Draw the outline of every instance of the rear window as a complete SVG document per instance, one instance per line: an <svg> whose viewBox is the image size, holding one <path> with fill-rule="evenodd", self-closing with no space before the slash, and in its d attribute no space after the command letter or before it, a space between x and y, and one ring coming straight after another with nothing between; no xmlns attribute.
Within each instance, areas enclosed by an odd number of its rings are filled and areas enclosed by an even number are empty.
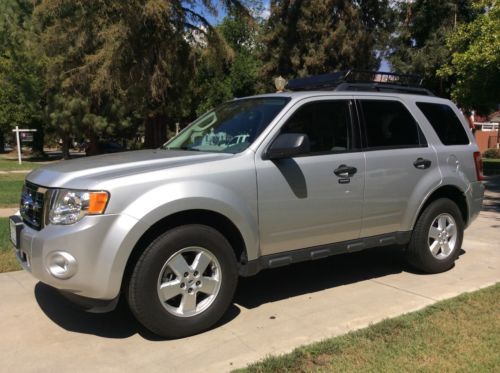
<svg viewBox="0 0 500 373"><path fill-rule="evenodd" d="M396 101L384 100L361 100L361 106L366 129L367 147L372 149L399 148L427 146L426 141L415 120L402 103Z"/></svg>
<svg viewBox="0 0 500 373"><path fill-rule="evenodd" d="M470 143L469 139L462 124L451 107L447 105L441 104L417 102L417 105L435 130L441 142L445 145L466 145Z"/></svg>

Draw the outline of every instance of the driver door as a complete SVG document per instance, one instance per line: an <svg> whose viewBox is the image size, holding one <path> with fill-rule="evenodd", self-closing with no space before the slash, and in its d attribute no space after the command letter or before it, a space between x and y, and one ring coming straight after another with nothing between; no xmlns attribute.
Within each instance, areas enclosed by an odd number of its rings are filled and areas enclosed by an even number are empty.
<svg viewBox="0 0 500 373"><path fill-rule="evenodd" d="M360 149L357 136L358 131L353 129L353 106L352 99L340 99L310 100L304 102L290 114L281 127L280 133L303 133L309 135L310 151L306 154L291 158L275 160L264 160L261 153L256 155L256 163L259 219L261 246L261 256L359 238L361 228L365 171L365 163L364 154ZM342 166L348 166L357 170L349 177L337 176ZM272 140L266 147L271 146Z"/></svg>

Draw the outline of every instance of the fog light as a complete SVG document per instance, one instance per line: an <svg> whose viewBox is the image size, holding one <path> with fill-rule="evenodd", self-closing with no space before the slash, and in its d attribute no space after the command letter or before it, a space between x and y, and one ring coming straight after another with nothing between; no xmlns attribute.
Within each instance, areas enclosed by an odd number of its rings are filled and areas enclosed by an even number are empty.
<svg viewBox="0 0 500 373"><path fill-rule="evenodd" d="M57 278L62 279L68 279L76 274L77 268L77 262L75 258L70 254L66 252L61 251L57 251L49 254L46 259L46 265L48 270L51 275Z"/></svg>

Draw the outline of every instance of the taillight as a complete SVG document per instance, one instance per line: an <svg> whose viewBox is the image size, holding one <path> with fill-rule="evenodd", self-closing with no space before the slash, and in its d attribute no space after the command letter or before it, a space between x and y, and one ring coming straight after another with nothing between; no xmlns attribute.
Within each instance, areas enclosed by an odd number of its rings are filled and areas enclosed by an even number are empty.
<svg viewBox="0 0 500 373"><path fill-rule="evenodd" d="M474 152L474 160L476 171L477 180L479 181L483 181L484 180L483 169L483 163L481 157L481 153L479 152Z"/></svg>

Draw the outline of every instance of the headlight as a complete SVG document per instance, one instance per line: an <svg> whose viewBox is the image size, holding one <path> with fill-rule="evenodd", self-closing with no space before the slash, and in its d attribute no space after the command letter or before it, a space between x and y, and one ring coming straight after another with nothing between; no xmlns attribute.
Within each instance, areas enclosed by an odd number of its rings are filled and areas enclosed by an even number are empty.
<svg viewBox="0 0 500 373"><path fill-rule="evenodd" d="M52 224L57 224L66 225L75 223L82 219L86 215L95 215L104 213L109 197L109 193L102 191L81 191L61 189L57 191L54 197L49 214L49 219Z"/></svg>

